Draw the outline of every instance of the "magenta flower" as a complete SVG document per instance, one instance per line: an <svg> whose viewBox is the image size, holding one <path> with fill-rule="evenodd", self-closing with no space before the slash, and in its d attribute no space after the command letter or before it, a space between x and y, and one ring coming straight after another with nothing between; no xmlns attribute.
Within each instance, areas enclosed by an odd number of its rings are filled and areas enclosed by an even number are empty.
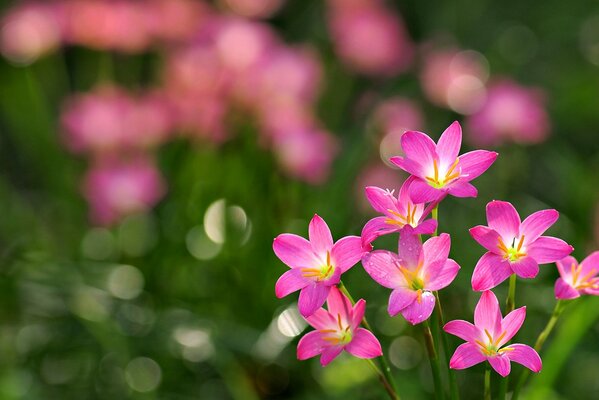
<svg viewBox="0 0 599 400"><path fill-rule="evenodd" d="M435 306L435 296L432 292L446 287L453 281L461 267L453 260L448 258L450 247L450 236L446 234L431 238L422 245L418 236L411 227L407 226L400 234L399 247L399 254L382 250L378 250L363 256L362 263L367 273L378 283L393 290L389 298L388 311L391 316L401 313L406 320L413 324L418 324L429 318Z"/></svg>
<svg viewBox="0 0 599 400"><path fill-rule="evenodd" d="M322 308L317 309L312 315L306 318L307 322L317 330L308 333L298 342L297 353L298 359L303 360L319 355L322 366L326 366L344 350L358 358L369 359L383 355L381 345L374 335L369 331L359 326L364 314L366 302L361 298L353 307L350 302L336 287L332 287L328 295L327 301L328 311Z"/></svg>
<svg viewBox="0 0 599 400"><path fill-rule="evenodd" d="M504 377L510 373L512 360L535 372L539 372L542 367L542 362L537 352L528 345L520 344L513 344L503 347L520 330L526 315L526 307L518 308L502 318L497 298L492 291L484 291L475 309L474 318L474 325L469 322L461 320L450 321L442 328L448 333L456 336L468 342L458 346L450 361L450 369L464 369L487 360L496 371Z"/></svg>
<svg viewBox="0 0 599 400"><path fill-rule="evenodd" d="M341 274L346 271L359 261L363 253L360 236L347 236L334 243L329 228L324 220L315 214L309 225L309 241L302 237L292 234L281 234L274 239L273 249L278 258L291 268L280 277L275 286L275 293L278 298L282 298L293 292L300 290L298 305L299 310L303 317L308 317L317 311L325 302L332 286L339 283Z"/></svg>
<svg viewBox="0 0 599 400"><path fill-rule="evenodd" d="M425 209L425 204L415 204L410 200L409 193L409 187L414 182L414 178L410 177L404 183L400 189L396 199L391 191L372 186L366 187L365 191L367 199L376 211L384 214L384 216L376 217L367 222L362 231L362 239L365 244L369 244L379 236L395 232L399 232L404 226L409 225L414 228L414 234L432 234L435 230L437 226L437 221L432 219L424 220L428 213Z"/></svg>
<svg viewBox="0 0 599 400"><path fill-rule="evenodd" d="M483 291L496 287L513 273L523 278L534 278L538 273L540 264L545 264L555 262L567 256L573 251L573 247L560 239L541 235L558 220L559 214L555 209L543 210L533 213L522 222L516 210L510 202L494 201L487 204L486 210L488 226L477 226L470 229L471 236L480 244L488 250L477 263L472 276L472 289L478 291Z"/></svg>
<svg viewBox="0 0 599 400"><path fill-rule="evenodd" d="M583 260L579 265L574 257L569 256L561 260L556 262L560 275L555 284L555 297L558 299L573 299L585 294L594 295L599 295L599 251L596 251Z"/></svg>
<svg viewBox="0 0 599 400"><path fill-rule="evenodd" d="M470 182L487 170L495 160L498 154L494 152L479 150L469 152L458 157L462 139L462 130L460 125L456 120L442 134L437 144L428 136L422 132L408 131L401 137L401 145L406 157L393 157L389 160L399 167L417 178L410 187L410 198L416 203L434 202L439 201L448 194L458 197L477 197L477 190Z"/></svg>

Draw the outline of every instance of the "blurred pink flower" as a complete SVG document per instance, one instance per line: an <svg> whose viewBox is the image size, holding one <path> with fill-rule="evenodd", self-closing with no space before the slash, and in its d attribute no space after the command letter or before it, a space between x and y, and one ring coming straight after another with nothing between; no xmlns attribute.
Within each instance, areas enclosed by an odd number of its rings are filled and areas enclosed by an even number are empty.
<svg viewBox="0 0 599 400"><path fill-rule="evenodd" d="M133 213L146 211L152 207L161 199L165 192L165 185L158 171L152 161L144 158L137 158L129 161L113 160L104 160L90 169L86 175L83 187L83 192L91 208L90 214L93 221L100 224L107 225L117 222L123 217Z"/></svg>
<svg viewBox="0 0 599 400"><path fill-rule="evenodd" d="M149 0L144 10L145 18L145 23L149 32L155 40L171 42L181 42L190 39L197 31L199 26L207 21L208 19L213 18L213 13L206 3L193 0Z"/></svg>
<svg viewBox="0 0 599 400"><path fill-rule="evenodd" d="M329 27L334 47L338 55L346 64L357 72L369 75L394 75L406 70L413 60L413 45L398 14L389 9L380 1L363 2L359 1L354 1L343 7L333 2L329 8Z"/></svg>
<svg viewBox="0 0 599 400"><path fill-rule="evenodd" d="M550 130L550 122L543 103L543 95L539 90L523 87L512 81L502 80L492 84L489 88L486 102L481 109L470 117L467 123L470 140L475 144L484 145L495 145L507 141L511 141L519 143L540 143L546 139Z"/></svg>
<svg viewBox="0 0 599 400"><path fill-rule="evenodd" d="M368 186L374 186L386 188L390 188L392 191L398 189L406 178L406 176L402 176L403 172L389 167L377 161L369 164L364 167L356 178L354 187L356 200L361 211L365 213L372 214L372 207L364 195L364 188Z"/></svg>
<svg viewBox="0 0 599 400"><path fill-rule="evenodd" d="M420 81L426 96L433 104L451 109L462 114L471 114L482 107L486 94L485 84L488 77L488 68L483 56L473 51L444 50L427 52L424 56L423 65L420 74Z"/></svg>
<svg viewBox="0 0 599 400"><path fill-rule="evenodd" d="M249 18L267 18L275 14L280 8L284 2L284 0L219 0L220 3L229 9L229 10L238 15Z"/></svg>
<svg viewBox="0 0 599 400"><path fill-rule="evenodd" d="M571 299L579 297L582 295L599 295L599 251L595 251L578 264L577 260L574 257L570 256L556 262L560 275L555 284L555 297L558 299Z"/></svg>

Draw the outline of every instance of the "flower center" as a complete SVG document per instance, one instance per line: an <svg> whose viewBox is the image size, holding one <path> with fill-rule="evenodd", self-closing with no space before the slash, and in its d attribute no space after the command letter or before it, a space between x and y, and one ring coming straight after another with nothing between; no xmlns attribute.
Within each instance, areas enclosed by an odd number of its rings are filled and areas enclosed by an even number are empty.
<svg viewBox="0 0 599 400"><path fill-rule="evenodd" d="M419 264L417 268L413 271L407 268L396 262L396 266L402 274L409 288L417 292L418 297L417 298L418 302L420 303L425 284L424 279L420 274L422 268L422 264Z"/></svg>
<svg viewBox="0 0 599 400"><path fill-rule="evenodd" d="M572 285L575 289L579 290L588 289L595 289L599 288L599 278L593 277L597 272L595 268L591 269L592 270L580 279L580 274L582 270L582 266L572 263L571 268L572 281Z"/></svg>
<svg viewBox="0 0 599 400"><path fill-rule="evenodd" d="M495 340L486 328L484 331L487 337L487 341L486 343L480 340L475 340L475 343L479 346L482 353L486 356L490 357L495 356L504 352L510 351L514 350L508 347L499 349L499 343L505 336L507 332L503 331L500 336Z"/></svg>
<svg viewBox="0 0 599 400"><path fill-rule="evenodd" d="M455 169L458 165L459 161L458 157L454 162L450 167L445 173L444 176L440 176L438 164L436 159L433 160L433 176L429 176L425 177L430 186L439 189L444 187L451 182L456 179L460 177L460 171Z"/></svg>
<svg viewBox="0 0 599 400"><path fill-rule="evenodd" d="M332 277L335 271L335 266L331 264L330 256L330 252L327 250L326 260L326 264L322 265L317 268L301 268L302 276L306 278L313 278L317 281L323 281L328 279Z"/></svg>
<svg viewBox="0 0 599 400"><path fill-rule="evenodd" d="M405 216L393 210L389 209L387 211L398 219L386 218L385 223L389 224L398 225L402 227L407 224L415 227L415 220L416 206L408 202L407 207L407 212Z"/></svg>
<svg viewBox="0 0 599 400"><path fill-rule="evenodd" d="M322 339L334 346L339 345L345 345L351 342L353 337L352 332L349 325L344 327L341 320L341 315L337 314L338 329L323 329L318 331L323 334Z"/></svg>
<svg viewBox="0 0 599 400"><path fill-rule="evenodd" d="M522 249L525 236L526 235L522 235L519 240L516 246L516 238L514 238L510 247L507 247L501 237L498 240L498 245L499 249L503 252L503 256L505 260L507 260L511 262L515 262L526 256L528 254Z"/></svg>

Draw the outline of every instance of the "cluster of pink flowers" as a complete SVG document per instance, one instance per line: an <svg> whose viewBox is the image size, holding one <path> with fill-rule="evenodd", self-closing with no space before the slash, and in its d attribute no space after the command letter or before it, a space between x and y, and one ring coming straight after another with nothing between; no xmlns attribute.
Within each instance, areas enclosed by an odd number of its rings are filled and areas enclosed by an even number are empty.
<svg viewBox="0 0 599 400"><path fill-rule="evenodd" d="M430 318L439 299L436 293L450 285L461 269L457 262L449 258L451 239L448 233L437 235L438 221L431 217L446 196L477 197L477 190L470 182L487 170L496 160L497 152L478 150L459 155L462 139L461 126L455 121L443 133L436 143L423 132L409 131L401 136L402 156L392 157L390 161L409 174L396 197L391 191L376 187L366 187L366 197L374 210L381 214L366 223L360 237L348 236L334 243L328 228L320 216L313 217L309 229L310 241L291 234L280 234L274 241L273 248L276 255L291 268L276 283L276 295L280 298L301 289L298 305L300 312L317 331L307 334L298 344L298 359L303 359L320 354L323 366L344 349L355 356L363 358L382 356L379 342L369 333L356 334L359 318L350 323L352 306L344 295L348 291L341 283L341 276L360 259L366 273L376 282L392 291L389 298L388 312L391 317L400 314L411 324L421 324ZM574 248L562 240L543 233L557 221L559 215L556 210L537 211L521 221L519 214L509 202L491 201L487 206L487 225L470 228L470 235L487 250L472 271L472 290L482 292L474 313L474 324L461 320L449 321L443 328L446 332L467 341L456 349L448 364L451 369L463 369L487 360L503 378L511 372L510 362L516 362L535 372L541 371L542 363L537 351L528 345L510 343L525 321L526 307L508 309L507 315L503 318L496 295L491 290L515 274L520 278L533 279L538 273L540 264L556 263L561 277L555 282L556 299L571 299L586 294L599 295L599 252L595 252L579 264L570 255ZM373 243L380 236L399 232L398 251L374 250ZM331 296L346 303L347 314L338 313L339 307L330 301ZM352 310L359 309L362 318L364 300L360 300ZM329 300L328 312L321 308L328 296ZM422 243L421 235L432 235Z"/></svg>

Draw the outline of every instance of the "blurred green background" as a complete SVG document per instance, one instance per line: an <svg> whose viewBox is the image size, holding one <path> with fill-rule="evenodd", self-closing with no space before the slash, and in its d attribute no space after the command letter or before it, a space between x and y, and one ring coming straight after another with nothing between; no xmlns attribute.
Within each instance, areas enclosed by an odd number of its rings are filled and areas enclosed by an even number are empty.
<svg viewBox="0 0 599 400"><path fill-rule="evenodd" d="M441 293L447 319L471 319L478 295L470 290L471 271L484 250L471 239L466 229L485 222L484 205L493 198L512 201L523 217L542 208L557 208L562 216L549 233L573 244L577 260L597 248L599 180L599 5L591 1L499 2L464 0L453 2L389 2L360 7L383 7L403 19L414 56L409 65L386 73L363 72L341 56L329 26L331 13L359 2L287 0L259 19L222 2L208 4L214 14L236 13L267 27L286 45L309 45L318 58L322 72L320 93L309 105L321 127L337 140L338 150L291 148L290 152L328 152L333 164L326 178L310 180L282 168L289 153L273 152L253 114L231 106L226 120L231 137L221 142L176 135L143 152L155 160L166 190L157 203L101 223L88 217L90 208L81 189L86 172L98 159L86 152L73 153L65 142L61 120L67 99L75 93L90 92L101 82L137 91L159 84L170 51L182 43L126 51L68 40L37 56L17 57L5 48L15 41L3 31L4 56L0 62L0 385L1 399L384 399L384 393L365 361L342 356L323 370L316 359L300 362L295 358L296 341L306 325L294 310L295 294L281 300L274 297L274 283L287 268L272 254L272 238L285 231L307 236L308 221L316 212L327 221L335 238L358 233L373 213L364 205L363 186L370 183L398 189L406 175L381 161L383 129L374 117L376 106L395 96L413 101L423 114L422 129L436 139L453 120L462 121L467 136L468 116L430 99L420 82L430 48L473 50L490 78L508 79L543 90L543 105L550 121L549 135L533 144L511 139L482 146L501 153L495 164L474 183L479 189L478 199L445 199L440 209L440 230L452 234L452 257L463 267L455 282ZM594 399L599 397L599 300L587 297L568 308L543 353L544 371L532 379L528 399ZM393 366L402 397L406 399L432 398L432 381L419 328L386 314L388 291L374 283L358 264L342 278L354 297L367 299L367 314ZM528 306L528 317L516 340L531 344L545 324L554 305L553 284L558 275L554 265L546 265L536 280L518 282L516 304ZM457 372L463 398L481 398L483 365ZM394 249L394 237L378 239L376 248ZM2 1L4 14L25 3ZM506 297L506 283L495 290L501 300ZM475 141L465 141L462 151L478 148ZM451 347L461 342L450 336ZM234 54L245 47L235 44Z"/></svg>

